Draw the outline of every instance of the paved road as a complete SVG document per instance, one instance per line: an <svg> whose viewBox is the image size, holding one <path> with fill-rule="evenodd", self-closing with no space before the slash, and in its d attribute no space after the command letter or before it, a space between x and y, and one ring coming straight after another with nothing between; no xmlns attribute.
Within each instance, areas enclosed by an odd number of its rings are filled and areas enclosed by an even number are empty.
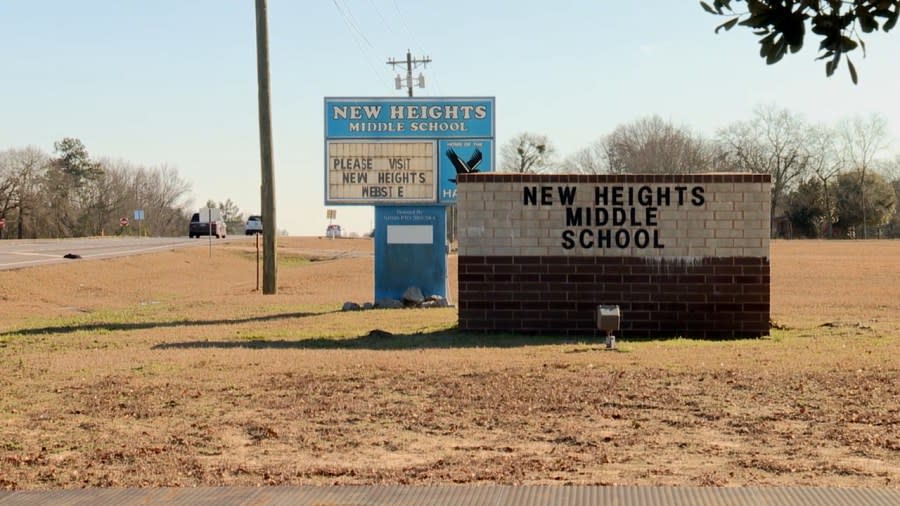
<svg viewBox="0 0 900 506"><path fill-rule="evenodd" d="M311 486L128 489L95 489L6 492L0 491L0 506L64 506L105 504L128 505L196 505L375 506L557 506L813 506L895 506L900 503L900 489L867 489L744 487L608 487L584 486L484 486L351 486L321 487Z"/></svg>
<svg viewBox="0 0 900 506"><path fill-rule="evenodd" d="M191 239L186 237L172 238L149 237L140 238L82 238L68 239L0 240L0 270L6 270L30 267L70 261L63 256L70 253L78 255L83 259L95 259L140 254L186 246L204 246L210 243L209 238ZM222 239L213 238L211 242L213 246L226 242L244 239L241 237Z"/></svg>

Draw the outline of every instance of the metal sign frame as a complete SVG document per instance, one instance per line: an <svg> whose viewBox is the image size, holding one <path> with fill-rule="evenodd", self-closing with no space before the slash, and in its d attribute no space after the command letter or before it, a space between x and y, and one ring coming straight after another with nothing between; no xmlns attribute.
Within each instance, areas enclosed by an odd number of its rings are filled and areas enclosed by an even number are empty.
<svg viewBox="0 0 900 506"><path fill-rule="evenodd" d="M486 163L481 167L492 171L495 158L495 97L324 97L324 122L323 163L325 171L324 184L325 205L417 205L430 204L446 206L455 203L455 196L451 198L443 195L441 180L454 178L456 170L442 160L443 154L438 152L440 143L451 141L477 141L489 147L489 153L485 153ZM431 141L435 143L434 160L434 187L433 198L427 199L406 200L375 198L333 199L330 192L329 165L329 144L337 141L349 141L376 144L380 142Z"/></svg>

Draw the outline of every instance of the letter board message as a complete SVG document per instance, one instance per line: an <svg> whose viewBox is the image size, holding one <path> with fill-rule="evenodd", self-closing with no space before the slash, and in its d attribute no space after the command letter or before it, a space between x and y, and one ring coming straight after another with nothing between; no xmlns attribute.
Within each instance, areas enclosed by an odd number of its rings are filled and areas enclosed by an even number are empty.
<svg viewBox="0 0 900 506"><path fill-rule="evenodd" d="M435 163L435 142L428 141L395 142L391 141L363 142L329 141L327 145L327 188L326 203L411 203L434 202L436 198Z"/></svg>

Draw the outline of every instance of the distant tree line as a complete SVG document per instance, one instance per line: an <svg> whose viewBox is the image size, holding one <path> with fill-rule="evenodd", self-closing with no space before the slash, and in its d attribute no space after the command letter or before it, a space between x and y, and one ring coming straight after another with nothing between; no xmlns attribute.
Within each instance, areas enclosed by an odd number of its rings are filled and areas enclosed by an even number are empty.
<svg viewBox="0 0 900 506"><path fill-rule="evenodd" d="M146 235L173 236L186 234L187 206L191 185L180 177L175 169L167 166L149 167L138 166L124 161L91 158L84 144L77 138L65 138L55 143L53 155L34 147L0 151L0 216L4 221L3 238L57 238L128 234L137 235L139 225L133 221L134 210L142 210L144 218L139 227ZM121 217L131 221L127 227L120 226Z"/></svg>
<svg viewBox="0 0 900 506"><path fill-rule="evenodd" d="M509 172L550 172L614 174L633 173L656 174L719 172L748 172L769 174L771 178L771 212L772 232L774 237L844 237L857 238L900 237L900 156L885 158L889 140L886 120L879 115L849 118L835 125L809 124L800 115L772 106L759 106L749 120L736 122L719 129L713 138L706 138L684 126L676 125L657 116L646 117L617 127L588 146L562 159L547 136L534 133L520 133L501 147L499 170Z"/></svg>

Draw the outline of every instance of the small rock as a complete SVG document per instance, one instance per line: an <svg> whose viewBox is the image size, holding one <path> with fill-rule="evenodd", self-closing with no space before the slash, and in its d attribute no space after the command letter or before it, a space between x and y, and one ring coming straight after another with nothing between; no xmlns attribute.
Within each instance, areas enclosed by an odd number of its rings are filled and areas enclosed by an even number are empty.
<svg viewBox="0 0 900 506"><path fill-rule="evenodd" d="M342 311L356 311L361 309L360 305L354 302L349 302L349 301L344 303L342 307Z"/></svg>
<svg viewBox="0 0 900 506"><path fill-rule="evenodd" d="M432 303L427 307L448 307L449 305L447 299L441 296L437 295L431 295L426 298L426 302Z"/></svg>
<svg viewBox="0 0 900 506"><path fill-rule="evenodd" d="M370 310L374 308L375 307L373 303L367 302L366 302L362 305L362 309L365 310Z"/></svg>
<svg viewBox="0 0 900 506"><path fill-rule="evenodd" d="M407 303L411 305L417 305L422 303L426 299L422 293L421 289L415 286L411 286L407 288L402 297L403 302Z"/></svg>
<svg viewBox="0 0 900 506"><path fill-rule="evenodd" d="M68 254L63 255L63 258L70 259L80 259L82 258L80 255L71 253L66 253Z"/></svg>

